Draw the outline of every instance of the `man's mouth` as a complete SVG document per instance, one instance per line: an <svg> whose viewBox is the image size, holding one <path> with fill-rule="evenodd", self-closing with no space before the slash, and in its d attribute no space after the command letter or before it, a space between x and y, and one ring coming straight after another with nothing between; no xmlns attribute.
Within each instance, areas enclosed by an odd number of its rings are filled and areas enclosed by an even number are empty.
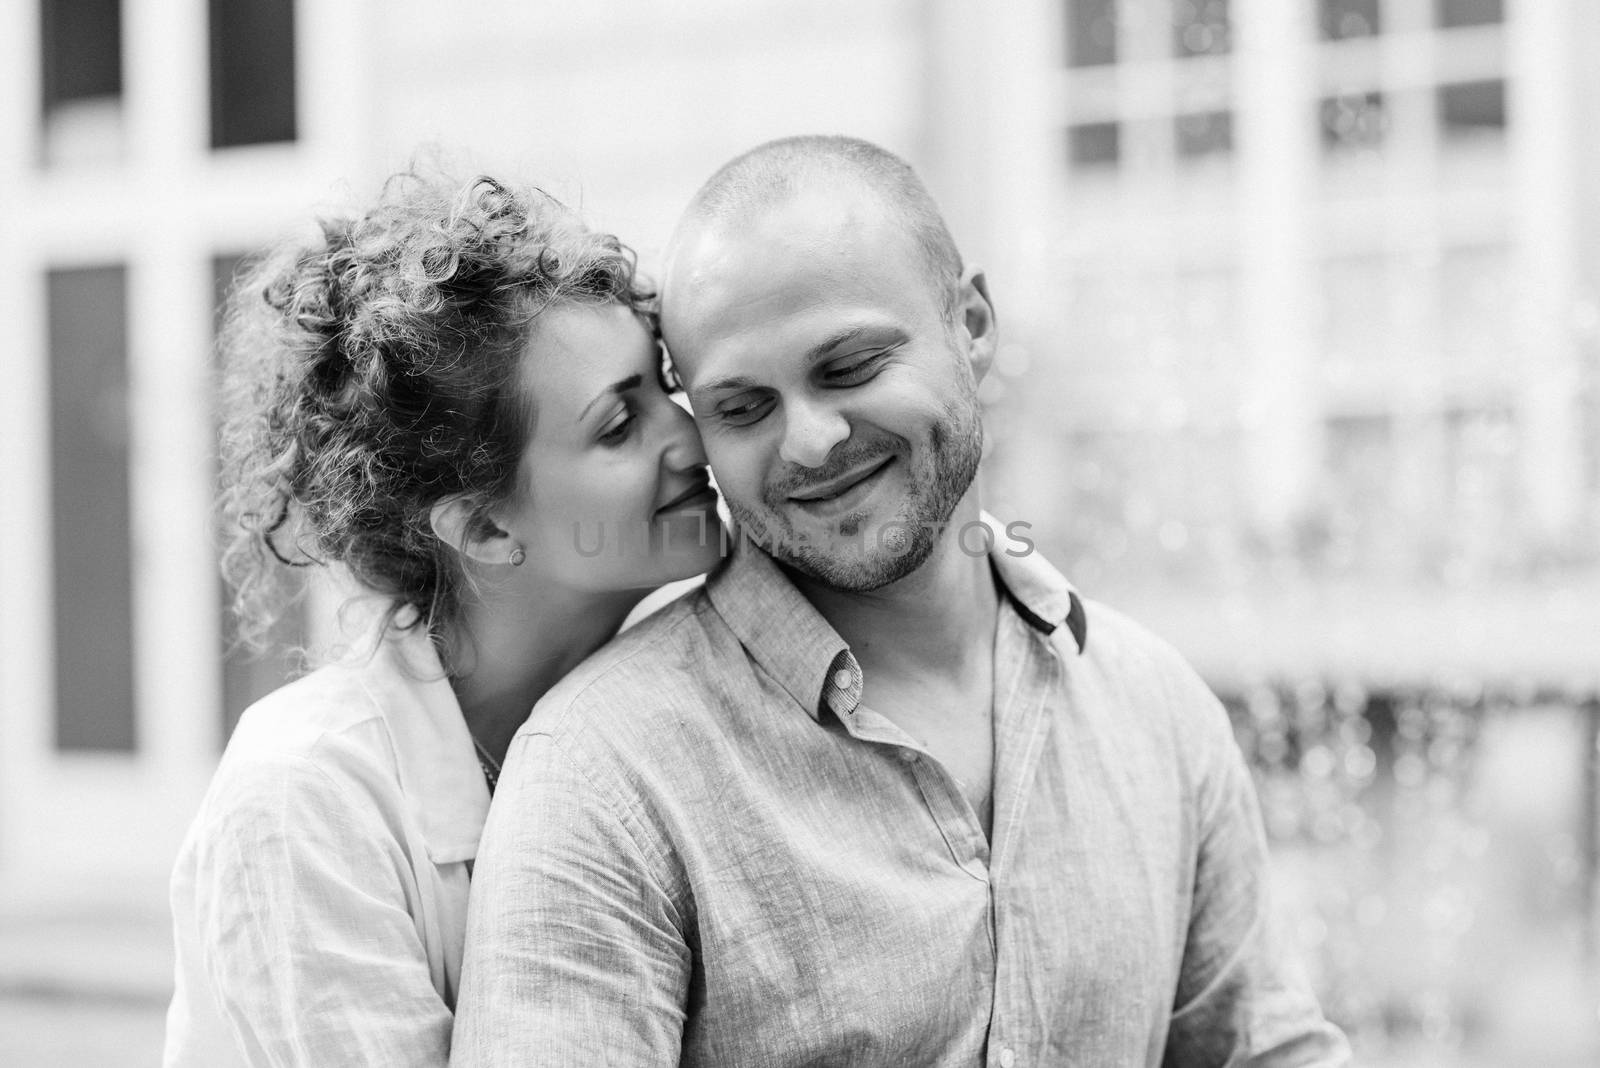
<svg viewBox="0 0 1600 1068"><path fill-rule="evenodd" d="M891 455L838 477L807 487L801 491L790 495L790 500L813 512L830 512L848 507L854 504L876 484L878 476L895 460Z"/></svg>

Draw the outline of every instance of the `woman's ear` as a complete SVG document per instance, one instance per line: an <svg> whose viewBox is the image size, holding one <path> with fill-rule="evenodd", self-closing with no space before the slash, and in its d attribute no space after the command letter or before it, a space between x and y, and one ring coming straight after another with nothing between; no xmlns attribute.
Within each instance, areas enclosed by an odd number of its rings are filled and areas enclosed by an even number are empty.
<svg viewBox="0 0 1600 1068"><path fill-rule="evenodd" d="M966 355L976 380L981 382L992 364L997 344L997 320L983 270L976 266L968 266L963 272L959 285L955 312L958 324L966 342Z"/></svg>
<svg viewBox="0 0 1600 1068"><path fill-rule="evenodd" d="M478 501L469 496L459 495L436 502L430 512L430 525L436 537L466 558L483 564L500 565L513 563L512 556L523 553L522 547L516 544L511 535L482 513Z"/></svg>

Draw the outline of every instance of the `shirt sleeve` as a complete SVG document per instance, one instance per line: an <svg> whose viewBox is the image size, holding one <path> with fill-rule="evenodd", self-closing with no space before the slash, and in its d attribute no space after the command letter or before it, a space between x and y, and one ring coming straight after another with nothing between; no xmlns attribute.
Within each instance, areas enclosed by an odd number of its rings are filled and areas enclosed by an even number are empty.
<svg viewBox="0 0 1600 1068"><path fill-rule="evenodd" d="M1343 1066L1350 1063L1350 1051L1342 1032L1325 1019L1273 912L1264 831L1253 784L1223 708L1196 677L1192 682L1202 695L1204 740L1194 748L1205 756L1198 785L1199 838L1189 927L1163 1064L1164 1068L1241 1065L1271 1068Z"/></svg>
<svg viewBox="0 0 1600 1068"><path fill-rule="evenodd" d="M691 971L691 953L683 933L680 913L662 875L657 850L646 847L639 825L548 734L519 736L503 772L480 847L474 878L452 1060L456 1066L565 1066L594 1063L617 1067L678 1064Z"/></svg>
<svg viewBox="0 0 1600 1068"><path fill-rule="evenodd" d="M435 988L407 894L416 894L401 842L384 824L371 802L364 804L308 758L287 756L236 769L227 782L228 794L198 847L194 878L194 922L205 975L245 1063L266 1068L333 1065L434 1068L446 1064L452 1015Z"/></svg>

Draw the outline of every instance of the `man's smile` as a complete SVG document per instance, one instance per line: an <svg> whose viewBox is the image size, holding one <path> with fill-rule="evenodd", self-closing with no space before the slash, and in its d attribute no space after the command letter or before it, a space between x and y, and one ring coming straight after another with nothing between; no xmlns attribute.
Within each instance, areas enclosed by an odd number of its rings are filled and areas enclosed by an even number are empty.
<svg viewBox="0 0 1600 1068"><path fill-rule="evenodd" d="M894 462L895 456L889 455L842 475L812 486L790 495L789 500L809 514L818 518L831 518L848 511L860 504L882 481L883 474Z"/></svg>

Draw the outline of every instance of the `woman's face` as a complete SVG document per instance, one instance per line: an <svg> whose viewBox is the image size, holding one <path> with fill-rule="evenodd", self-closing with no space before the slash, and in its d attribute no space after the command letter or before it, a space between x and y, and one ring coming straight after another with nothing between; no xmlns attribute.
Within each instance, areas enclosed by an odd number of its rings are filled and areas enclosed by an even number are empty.
<svg viewBox="0 0 1600 1068"><path fill-rule="evenodd" d="M628 306L611 304L556 306L540 314L523 354L522 383L532 401L533 427L519 466L519 496L501 513L502 523L525 550L528 576L577 590L601 592L651 588L709 570L720 558L721 530L701 442L692 417L661 388L659 350L646 328Z"/></svg>

